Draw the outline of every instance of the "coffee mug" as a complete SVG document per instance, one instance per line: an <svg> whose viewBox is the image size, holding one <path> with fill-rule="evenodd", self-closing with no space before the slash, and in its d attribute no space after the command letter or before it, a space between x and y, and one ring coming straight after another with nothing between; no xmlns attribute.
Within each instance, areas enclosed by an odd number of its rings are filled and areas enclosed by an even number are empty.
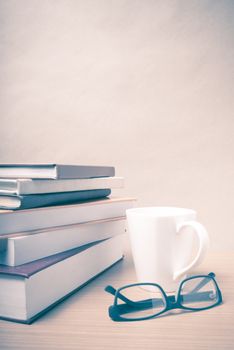
<svg viewBox="0 0 234 350"><path fill-rule="evenodd" d="M196 212L190 209L171 207L145 207L139 208L128 209L126 213L131 246L136 273L138 282L148 282L160 284L167 292L175 291L181 280L185 279L187 272L202 262L209 246L209 237L207 232L203 225L196 221ZM191 228L198 237L198 250L194 258L192 258L193 248L193 236L186 229Z"/></svg>

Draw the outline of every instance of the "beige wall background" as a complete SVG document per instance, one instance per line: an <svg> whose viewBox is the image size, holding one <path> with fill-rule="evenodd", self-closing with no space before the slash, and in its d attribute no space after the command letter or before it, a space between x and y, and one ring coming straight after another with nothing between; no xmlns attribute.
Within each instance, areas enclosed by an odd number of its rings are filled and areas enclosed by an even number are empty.
<svg viewBox="0 0 234 350"><path fill-rule="evenodd" d="M137 196L139 200L138 205L172 205L195 208L198 212L199 220L206 225L210 233L213 249L234 249L234 161L234 93L233 89L234 71L234 1L191 1L77 0L0 0L0 162L51 162L116 165L117 175L126 177L126 186L121 195Z"/></svg>

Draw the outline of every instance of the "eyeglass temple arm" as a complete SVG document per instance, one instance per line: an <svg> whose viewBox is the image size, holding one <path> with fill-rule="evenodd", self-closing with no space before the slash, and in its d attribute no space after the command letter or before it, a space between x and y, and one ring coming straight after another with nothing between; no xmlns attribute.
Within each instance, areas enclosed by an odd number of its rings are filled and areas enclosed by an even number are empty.
<svg viewBox="0 0 234 350"><path fill-rule="evenodd" d="M126 303L132 304L134 303L135 305L135 302L132 301L119 292L118 295L119 299L120 299ZM113 286L109 285L105 287L105 291L113 295L114 297L115 295L117 290L113 287Z"/></svg>

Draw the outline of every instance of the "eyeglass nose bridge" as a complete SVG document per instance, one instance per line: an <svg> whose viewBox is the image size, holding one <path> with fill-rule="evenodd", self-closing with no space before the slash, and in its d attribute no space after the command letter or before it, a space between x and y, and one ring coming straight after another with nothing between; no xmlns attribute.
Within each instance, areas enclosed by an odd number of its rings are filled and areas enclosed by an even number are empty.
<svg viewBox="0 0 234 350"><path fill-rule="evenodd" d="M180 308L181 305L180 304L179 300L177 299L176 298L174 295L170 295L172 296L167 296L167 309L170 310Z"/></svg>

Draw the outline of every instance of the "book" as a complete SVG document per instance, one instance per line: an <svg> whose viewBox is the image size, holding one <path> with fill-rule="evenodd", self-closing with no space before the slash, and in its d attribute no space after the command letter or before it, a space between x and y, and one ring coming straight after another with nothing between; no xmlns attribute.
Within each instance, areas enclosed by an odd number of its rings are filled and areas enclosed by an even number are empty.
<svg viewBox="0 0 234 350"><path fill-rule="evenodd" d="M100 178L78 179L53 179L49 180L29 179L4 179L0 178L0 195L19 195L38 194L45 193L64 192L83 191L87 190L104 189L115 189L123 187L123 177L98 177Z"/></svg>
<svg viewBox="0 0 234 350"><path fill-rule="evenodd" d="M104 219L108 219L118 217L125 216L126 209L134 207L135 203L135 198L112 198L108 198L89 201L82 203L38 208L12 211L13 210L0 210L0 236L5 237L14 233L25 232L25 233L32 230L42 229L65 225L75 224Z"/></svg>
<svg viewBox="0 0 234 350"><path fill-rule="evenodd" d="M52 255L78 247L92 242L101 240L116 236L124 233L126 224L124 216L119 218L104 220L99 220L92 222L64 226L41 230L30 231L30 234L13 237L2 239L0 239L0 264L11 266L17 266Z"/></svg>
<svg viewBox="0 0 234 350"><path fill-rule="evenodd" d="M106 197L111 194L111 189L103 189L99 190L91 190L85 191L67 192L49 193L43 194L21 195L9 195L11 196L4 195L0 195L0 208L7 209L27 209L40 207L44 207L54 205L60 205L74 203L80 201L101 198Z"/></svg>
<svg viewBox="0 0 234 350"><path fill-rule="evenodd" d="M116 237L90 244L61 253L16 267L12 267L0 265L0 318L10 320L26 323L30 323L75 291L83 286L89 281L119 260L123 258L122 245L122 236L116 236Z"/></svg>
<svg viewBox="0 0 234 350"><path fill-rule="evenodd" d="M0 177L5 178L19 178L42 179L59 179L82 178L88 178L97 177L114 176L115 174L115 168L108 166L100 166L78 165L49 164L0 164Z"/></svg>

